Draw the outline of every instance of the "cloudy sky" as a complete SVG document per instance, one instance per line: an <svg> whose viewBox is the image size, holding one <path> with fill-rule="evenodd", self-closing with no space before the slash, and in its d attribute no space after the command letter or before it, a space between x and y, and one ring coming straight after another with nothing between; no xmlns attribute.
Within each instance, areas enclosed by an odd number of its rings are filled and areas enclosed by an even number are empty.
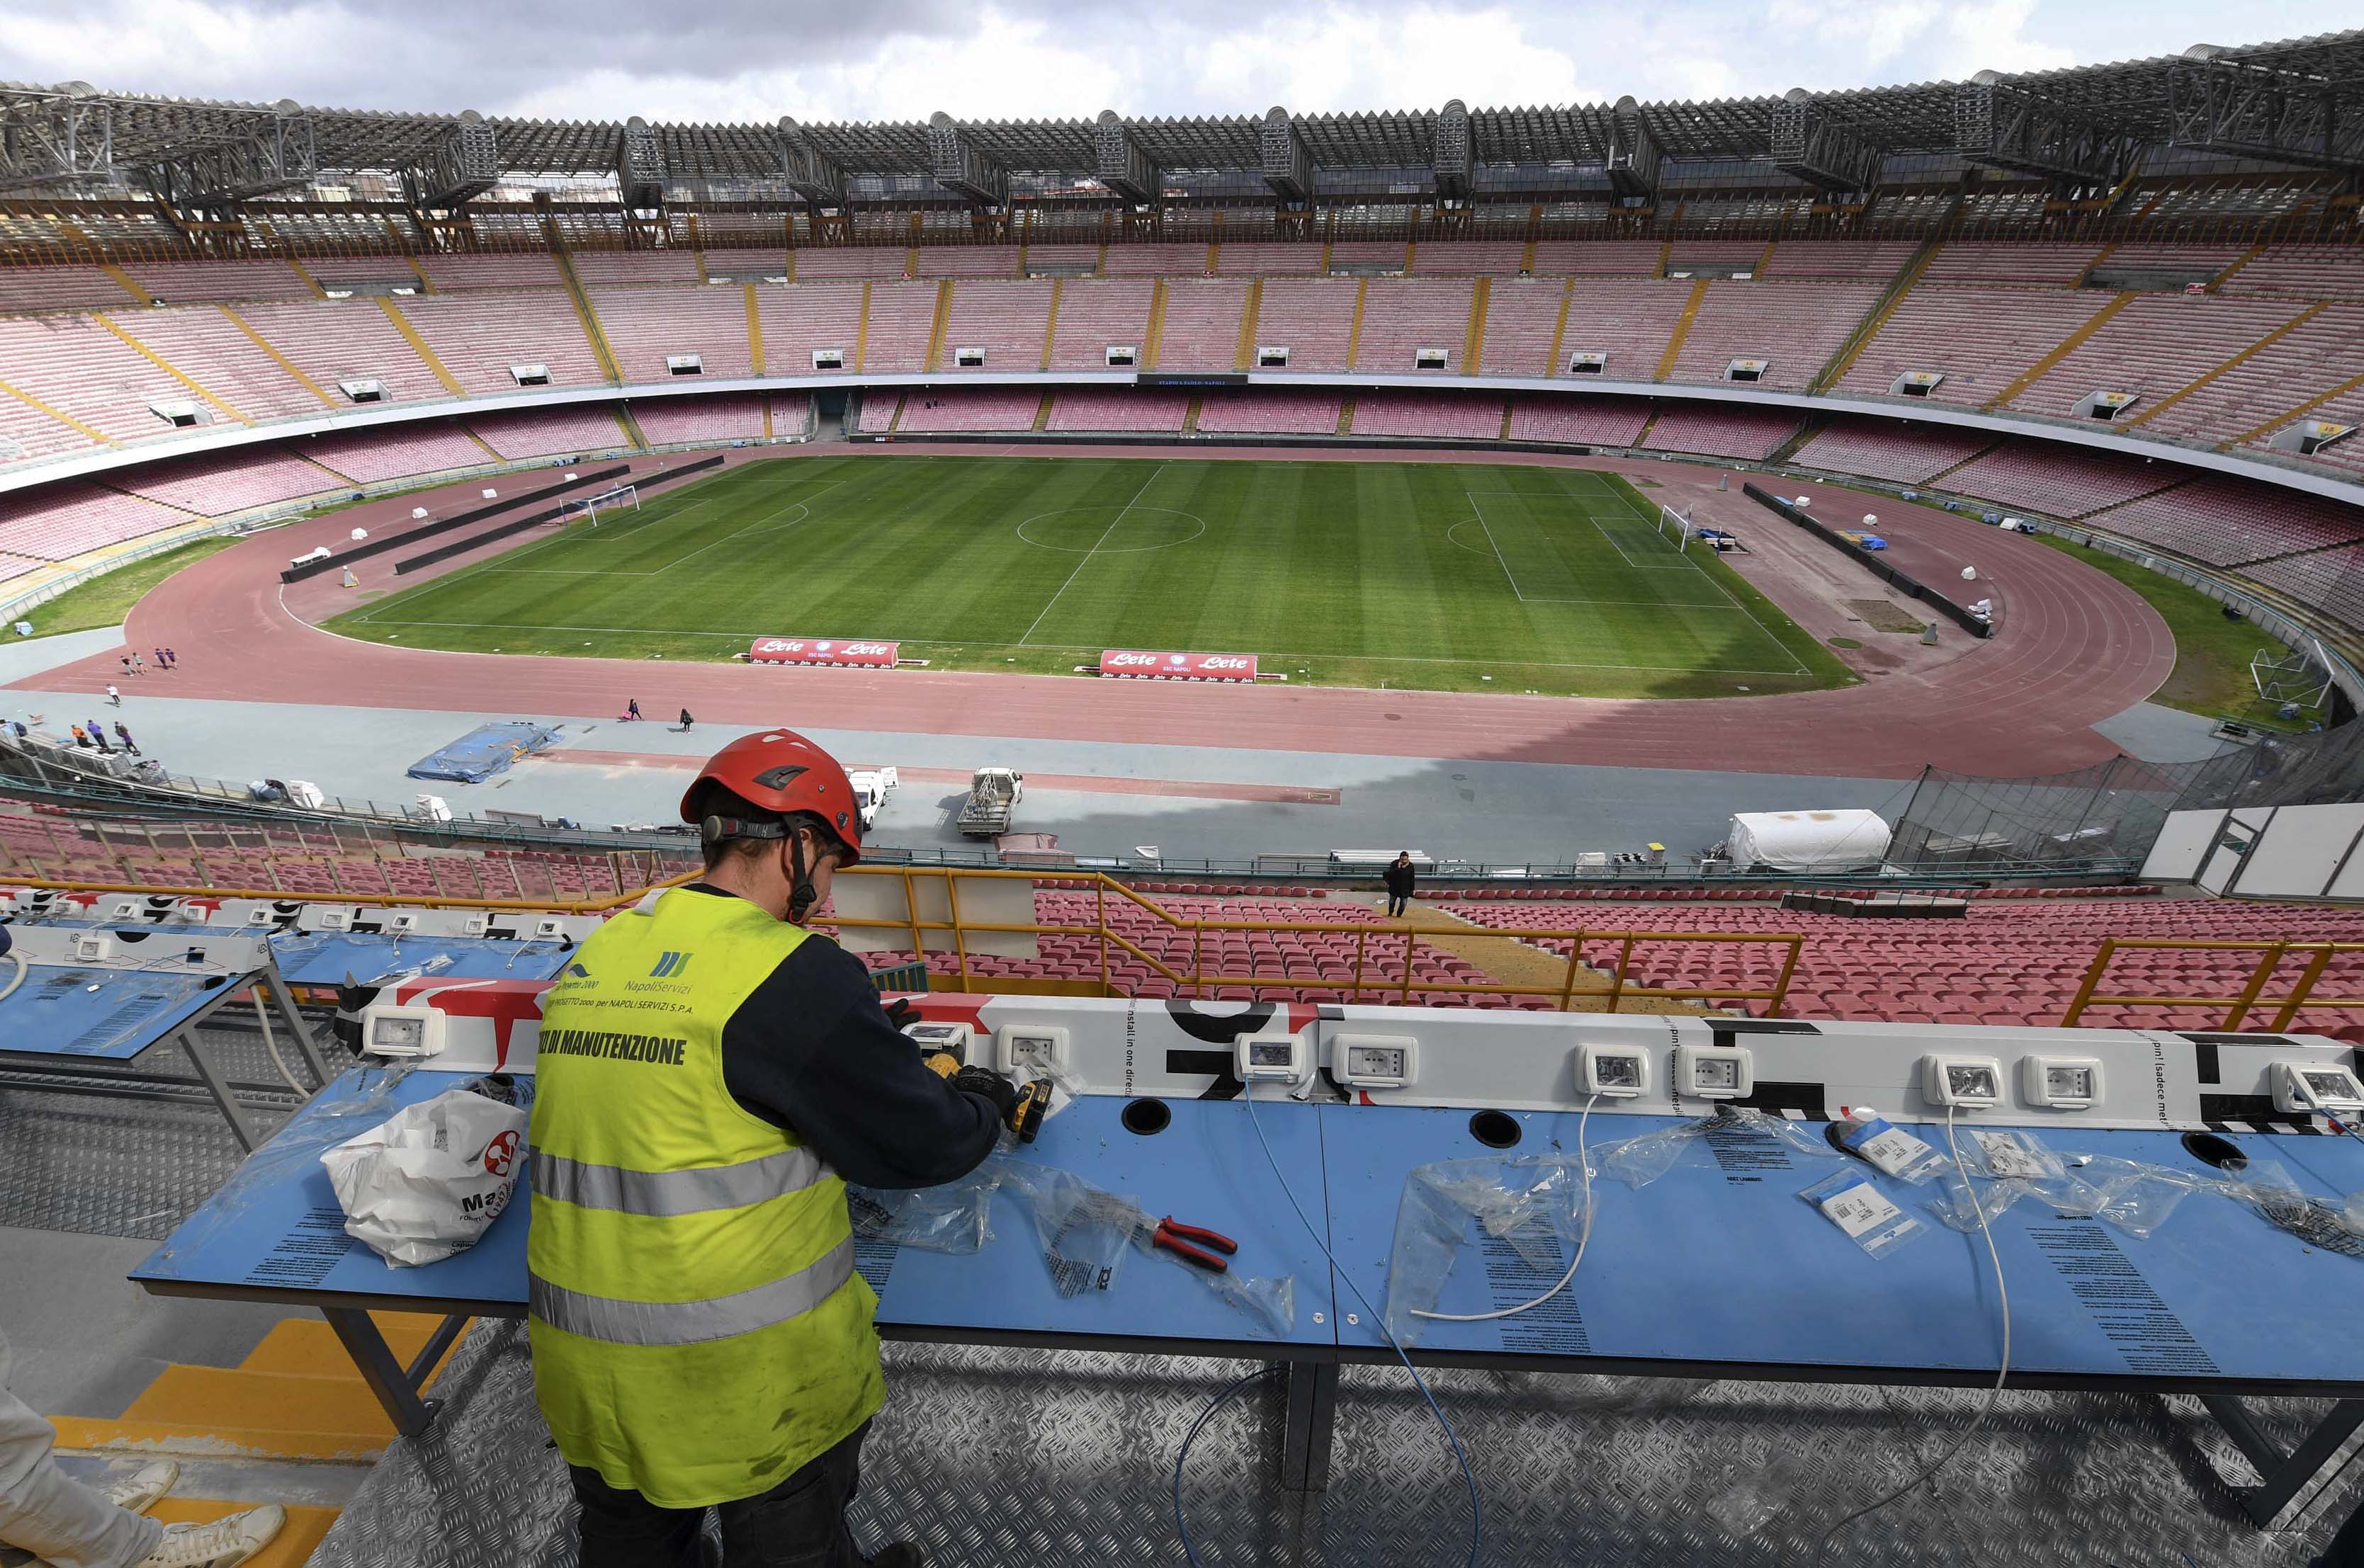
<svg viewBox="0 0 2364 1568"><path fill-rule="evenodd" d="M1472 106L1717 96L1963 77L1980 69L2027 70L2173 52L2197 42L2249 43L2364 25L2364 1L2252 0L2239 6L2176 0L1509 0L1492 4L1383 0L1307 5L1237 0L0 0L0 81L85 81L123 90L340 106L608 118L636 112L654 119L906 119L941 108L963 117L1254 113L1276 102L1300 112L1433 106L1456 95Z"/></svg>

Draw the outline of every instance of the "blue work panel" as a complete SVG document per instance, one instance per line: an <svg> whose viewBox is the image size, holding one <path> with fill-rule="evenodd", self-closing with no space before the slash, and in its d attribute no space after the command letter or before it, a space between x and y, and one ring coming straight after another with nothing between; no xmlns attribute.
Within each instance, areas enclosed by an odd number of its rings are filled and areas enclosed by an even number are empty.
<svg viewBox="0 0 2364 1568"><path fill-rule="evenodd" d="M125 1061L135 1057L210 1004L235 977L219 973L199 973L33 963L15 993L0 1002L0 1053Z"/></svg>
<svg viewBox="0 0 2364 1568"><path fill-rule="evenodd" d="M342 1218L318 1152L472 1076L421 1069L391 1084L384 1069L359 1069L340 1076L131 1273L139 1281L232 1294L277 1290L520 1312L526 1300L525 1249L530 1210L522 1180L511 1205L472 1249L434 1264L396 1269L344 1233ZM1331 1346L1333 1316L1322 1255L1281 1195L1239 1103L1175 1103L1165 1129L1144 1137L1121 1127L1122 1100L1094 1096L1075 1102L1050 1118L1024 1159L1070 1171L1109 1192L1136 1199L1144 1212L1212 1229L1239 1242L1233 1266L1242 1276L1298 1276L1292 1342ZM1270 1329L1217 1297L1165 1255L1129 1251L1108 1288L1063 1300L1055 1291L1030 1217L1018 1199L1004 1192L993 1198L992 1241L972 1255L863 1244L860 1266L881 1290L882 1324L1033 1334L1236 1341L1269 1338ZM1275 1153L1318 1225L1321 1178L1319 1118L1309 1106L1259 1106Z"/></svg>
<svg viewBox="0 0 2364 1568"><path fill-rule="evenodd" d="M310 986L335 985L351 979L364 984L390 972L423 970L435 978L542 980L555 976L572 948L556 942L478 938L325 932L284 932L272 937L271 946L284 977L291 984ZM439 958L447 962L429 969Z"/></svg>
<svg viewBox="0 0 2364 1568"><path fill-rule="evenodd" d="M1092 1095L1072 1102L1046 1122L1036 1142L1012 1158L1064 1169L1110 1193L1134 1199L1153 1221L1164 1217L1214 1230L1239 1243L1231 1272L1244 1278L1296 1277L1292 1343L1333 1345L1334 1317L1326 1260L1282 1192L1240 1101L1167 1101L1171 1123L1152 1135L1130 1132L1121 1120L1127 1101ZM882 1324L1205 1340L1259 1340L1273 1333L1261 1320L1221 1299L1197 1278L1195 1270L1161 1251L1128 1251L1109 1290L1059 1297L1023 1200L1005 1187L993 1196L992 1240L982 1253L965 1256L901 1246L882 1273L864 1248L864 1271L880 1290ZM1314 1224L1323 1224L1319 1117L1307 1106L1259 1105L1255 1112L1277 1162Z"/></svg>
<svg viewBox="0 0 2364 1568"><path fill-rule="evenodd" d="M1992 1273L1979 1235L1951 1231L1921 1206L1942 1190L1876 1178L1875 1184L1928 1230L1877 1260L1797 1194L1834 1171L1870 1166L1807 1155L1759 1135L1692 1140L1668 1173L1638 1189L1595 1175L1596 1218L1583 1262L1568 1290L1526 1314L1486 1323L1421 1322L1413 1346L1435 1351L1844 1369L1991 1373L1999 1362L2001 1322ZM2311 1249L2226 1197L2192 1192L2148 1240L2023 1197L1991 1226L2012 1305L2012 1370L2084 1377L2364 1385L2364 1336L2355 1332L2354 1296L2364 1284L2364 1260ZM1521 1143L1500 1152L1478 1142L1466 1110L1329 1106L1321 1110L1333 1236L1340 1263L1382 1310L1400 1195L1409 1171L1421 1162L1576 1149L1576 1112L1520 1115ZM1541 1271L1503 1242L1481 1240L1471 1224L1435 1309L1466 1314L1512 1306L1548 1290L1567 1263ZM2341 1138L2258 1134L2232 1139L2254 1160L2280 1162L2307 1191L2328 1196L2364 1186L2364 1146ZM2036 1129L2052 1150L2112 1155L2211 1175L2173 1132ZM1594 1115L1589 1132L1593 1148L1673 1122L1671 1118ZM1342 1347L1384 1347L1368 1320L1341 1329Z"/></svg>

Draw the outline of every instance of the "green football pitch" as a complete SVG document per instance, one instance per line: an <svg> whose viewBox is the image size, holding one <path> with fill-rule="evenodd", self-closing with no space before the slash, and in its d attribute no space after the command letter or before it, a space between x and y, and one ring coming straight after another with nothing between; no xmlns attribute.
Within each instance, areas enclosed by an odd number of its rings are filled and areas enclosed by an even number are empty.
<svg viewBox="0 0 2364 1568"><path fill-rule="evenodd" d="M728 658L762 635L900 640L902 656L939 667L1065 673L1111 648L1251 653L1294 683L1622 696L1692 696L1801 690L1851 683L1847 670L1703 546L1678 550L1656 505L1621 477L1583 470L1436 464L876 455L753 462L531 541L446 576L373 599L329 623L345 635L408 646L604 657Z"/></svg>

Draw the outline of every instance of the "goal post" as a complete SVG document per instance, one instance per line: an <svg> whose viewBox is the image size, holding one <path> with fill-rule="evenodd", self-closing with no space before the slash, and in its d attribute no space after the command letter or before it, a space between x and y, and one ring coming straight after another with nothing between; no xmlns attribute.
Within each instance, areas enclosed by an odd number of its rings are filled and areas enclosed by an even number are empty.
<svg viewBox="0 0 2364 1568"><path fill-rule="evenodd" d="M1691 517L1662 503L1658 508L1656 528L1660 537L1669 541L1678 553L1685 550L1695 530Z"/></svg>
<svg viewBox="0 0 2364 1568"><path fill-rule="evenodd" d="M600 512L625 508L638 512L641 502L636 484L625 484L589 496L562 502L560 521L562 528L570 528L580 522L597 527Z"/></svg>

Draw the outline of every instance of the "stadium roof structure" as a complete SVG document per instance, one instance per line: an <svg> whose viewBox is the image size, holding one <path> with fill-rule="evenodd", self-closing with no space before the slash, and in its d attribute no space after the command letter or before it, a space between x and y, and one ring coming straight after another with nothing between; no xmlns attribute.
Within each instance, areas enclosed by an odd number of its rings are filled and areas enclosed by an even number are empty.
<svg viewBox="0 0 2364 1568"><path fill-rule="evenodd" d="M1924 181L1951 170L1998 169L2075 187L2110 186L2162 152L2240 167L2286 167L2364 177L2364 28L2296 39L2040 72L1983 73L1969 81L1721 100L1467 109L1456 100L1440 109L1343 114L1061 120L735 124L560 121L190 100L108 92L87 86L0 83L0 195L73 196L139 190L192 214L304 190L340 172L377 172L397 178L414 206L446 209L518 176L614 179L628 207L661 206L670 192L773 189L822 207L949 198L994 208L1016 196L1110 196L1145 206L1210 191L1267 190L1283 204L1414 191L1447 201L1517 191L1641 201L1680 164L1773 189L1866 192L1910 174Z"/></svg>

